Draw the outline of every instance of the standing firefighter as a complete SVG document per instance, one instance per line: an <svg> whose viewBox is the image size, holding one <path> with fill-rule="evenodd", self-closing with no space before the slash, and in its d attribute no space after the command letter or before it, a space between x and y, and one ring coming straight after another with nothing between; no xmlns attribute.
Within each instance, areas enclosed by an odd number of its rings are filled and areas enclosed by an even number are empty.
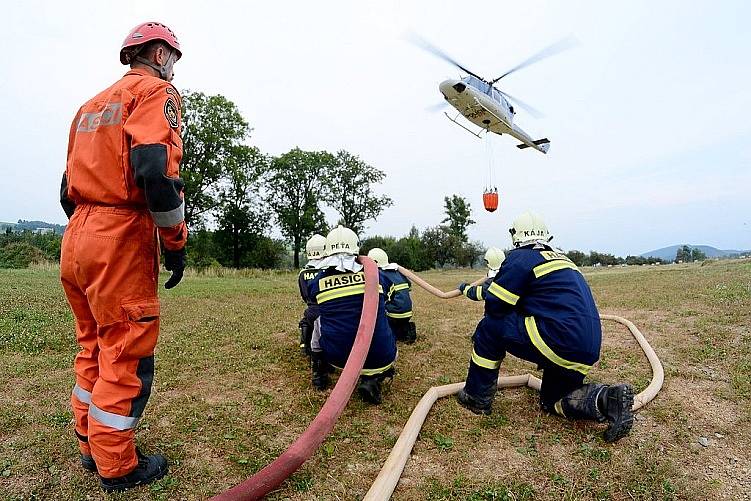
<svg viewBox="0 0 751 501"><path fill-rule="evenodd" d="M163 477L169 468L163 455L142 455L134 445L134 431L150 395L154 371L154 351L159 332L160 305L158 300L159 242L164 246L165 267L173 273L164 286L169 289L180 283L185 265L186 225L184 221L183 184L178 175L182 155L180 97L171 83L174 63L182 56L175 34L165 25L149 21L134 28L127 36L120 51L120 61L131 69L118 81L85 103L78 111L70 129L66 171L62 178L61 203L70 221L62 242L61 281L76 320L76 337L81 349L75 359L76 380L71 399L83 468L99 473L104 491L119 491Z"/></svg>
<svg viewBox="0 0 751 501"><path fill-rule="evenodd" d="M386 316L397 341L403 341L408 344L416 342L416 326L411 320L413 316L412 305L412 300L410 295L411 283L398 269L397 264L390 264L386 252L379 248L372 248L367 255L376 262L383 273L393 284L386 294Z"/></svg>
<svg viewBox="0 0 751 501"><path fill-rule="evenodd" d="M474 286L463 283L459 284L458 288L464 296L475 301L484 301L487 296L488 290L499 270L505 258L505 254L501 249L494 247L489 247L485 253L484 260L488 268L487 278L482 284Z"/></svg>
<svg viewBox="0 0 751 501"><path fill-rule="evenodd" d="M319 265L320 272L309 287L309 294L316 299L320 309L320 332L314 331L311 344L312 380L315 389L322 390L328 386L328 364L338 368L343 368L348 358L356 337L363 304L365 288L363 266L355 261L359 250L358 236L350 229L339 226L326 235L326 257ZM379 270L379 299L376 323L369 351L362 370L357 391L365 401L375 404L381 403L381 384L385 379L393 377L397 351L394 337L386 319L384 293L393 285L383 273Z"/></svg>
<svg viewBox="0 0 751 501"><path fill-rule="evenodd" d="M319 316L319 308L314 297L310 296L308 290L311 283L318 273L317 267L324 256L326 240L322 235L315 234L306 242L306 252L308 260L305 267L300 271L298 279L299 290L301 295L302 300L306 303L306 308L303 314L303 318L299 321L300 335L300 348L303 353L310 356L310 344L315 322Z"/></svg>
<svg viewBox="0 0 751 501"><path fill-rule="evenodd" d="M604 434L605 441L612 442L628 434L633 423L633 389L628 385L583 384L584 377L599 358L601 343L601 328L599 314L587 283L575 265L563 254L553 249L548 243L552 239L543 220L531 213L525 213L515 220L510 230L514 249L510 252L489 287L485 303L485 315L478 325L473 337L474 346L465 387L457 396L460 404L477 414L489 414L496 389L496 382L501 362L507 352L537 364L543 371L540 399L543 410L573 419L587 419L610 423Z"/></svg>

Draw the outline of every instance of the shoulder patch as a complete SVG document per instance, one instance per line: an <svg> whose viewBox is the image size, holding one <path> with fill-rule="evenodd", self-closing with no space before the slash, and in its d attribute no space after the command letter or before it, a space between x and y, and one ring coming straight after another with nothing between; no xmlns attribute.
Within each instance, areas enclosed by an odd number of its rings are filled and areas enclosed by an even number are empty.
<svg viewBox="0 0 751 501"><path fill-rule="evenodd" d="M178 113L177 106L174 100L171 97L166 100L164 107L164 111L165 117L169 124L172 129L177 129L179 125Z"/></svg>

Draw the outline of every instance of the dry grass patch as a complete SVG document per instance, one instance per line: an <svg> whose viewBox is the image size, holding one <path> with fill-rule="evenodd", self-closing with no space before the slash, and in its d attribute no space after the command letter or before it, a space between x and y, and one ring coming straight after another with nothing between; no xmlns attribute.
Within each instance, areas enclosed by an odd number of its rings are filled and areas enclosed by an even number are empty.
<svg viewBox="0 0 751 501"><path fill-rule="evenodd" d="M188 276L178 288L163 294L163 331L157 350L157 369L154 392L136 437L145 450L165 452L171 461L170 475L156 484L116 496L105 496L98 488L95 477L79 468L68 400L73 382L71 363L76 350L72 320L54 269L0 270L0 374L6 393L0 412L0 499L205 499L247 478L274 458L305 429L327 397L311 389L306 361L298 352L297 321L302 310L294 273L238 272ZM568 421L540 412L535 391L522 388L500 391L490 417L474 416L449 399L440 400L430 413L393 499L517 500L531 499L742 499L751 493L751 262L729 261L707 264L584 270L601 311L627 317L637 324L664 361L667 382L657 399L640 412L632 434L613 446L600 439L602 425ZM429 387L462 380L466 374L471 334L482 313L482 305L460 298L444 302L418 289L414 294L418 342L400 349L398 372L380 407L368 406L354 396L332 434L309 462L271 495L271 499L358 499L367 492L417 401ZM602 361L592 370L591 379L607 382L630 381L641 391L651 376L645 357L624 327L606 321ZM476 271L426 272L423 278L445 290L479 275ZM509 356L501 368L504 374L535 372L532 365Z"/></svg>

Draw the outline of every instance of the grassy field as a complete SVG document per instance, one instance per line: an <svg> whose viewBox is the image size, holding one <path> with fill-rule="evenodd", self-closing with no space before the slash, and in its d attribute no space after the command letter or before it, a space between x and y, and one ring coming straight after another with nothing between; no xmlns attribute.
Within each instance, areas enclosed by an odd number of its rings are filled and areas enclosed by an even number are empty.
<svg viewBox="0 0 751 501"><path fill-rule="evenodd" d="M452 398L439 401L429 415L393 498L398 500L667 499L751 499L751 261L726 261L691 265L599 269L585 271L602 312L621 315L637 323L666 366L666 384L656 399L640 412L631 435L614 445L601 442L602 425L568 421L541 413L533 389L511 389L498 394L492 416L478 417L460 408ZM302 310L294 274L258 272L217 277L188 276L178 288L163 293L163 330L157 350L157 372L152 396L136 436L143 450L166 453L171 462L170 475L153 485L110 497L114 499L204 499L240 482L272 460L305 429L327 397L312 390L306 361L297 350L297 321ZM74 381L71 365L76 351L72 319L54 269L0 270L0 379L3 393L0 408L0 499L104 499L95 476L80 469L68 400ZM472 331L482 313L482 305L461 298L443 302L419 290L414 293L418 343L401 347L397 375L380 407L368 406L354 396L332 433L309 462L271 495L271 499L358 499L368 490L418 399L431 386L464 380ZM640 392L649 382L650 370L645 357L624 326L605 322L603 358L590 374L593 381L631 381ZM470 272L426 272L423 277L446 291L462 279L474 278ZM503 374L535 373L532 365L509 357L502 366Z"/></svg>

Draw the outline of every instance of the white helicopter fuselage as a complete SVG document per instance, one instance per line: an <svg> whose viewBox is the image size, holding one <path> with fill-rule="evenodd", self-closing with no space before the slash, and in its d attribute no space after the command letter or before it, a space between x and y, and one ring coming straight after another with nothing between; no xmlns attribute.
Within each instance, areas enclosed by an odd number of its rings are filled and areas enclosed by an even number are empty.
<svg viewBox="0 0 751 501"><path fill-rule="evenodd" d="M549 140L534 140L520 128L513 123L515 113L513 108L504 97L494 88L488 84L473 77L467 77L461 80L455 79L444 80L439 86L440 91L448 103L468 120L483 130L500 134L508 134L522 142L521 148L531 147L545 154L549 147ZM457 123L455 119L451 119Z"/></svg>

